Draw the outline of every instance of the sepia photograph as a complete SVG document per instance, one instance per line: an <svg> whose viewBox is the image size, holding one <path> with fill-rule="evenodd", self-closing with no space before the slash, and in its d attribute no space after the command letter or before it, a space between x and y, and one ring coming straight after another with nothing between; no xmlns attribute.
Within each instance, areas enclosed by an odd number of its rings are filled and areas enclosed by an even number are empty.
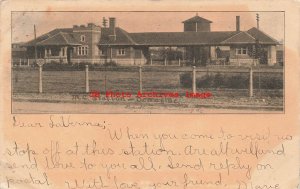
<svg viewBox="0 0 300 189"><path fill-rule="evenodd" d="M170 11L121 11L117 12L47 11L12 11L11 16L11 53L12 113L76 113L80 114L107 113L175 114L256 113L284 113L284 68L285 64L284 51L285 16L283 11L266 11L262 12L246 11L223 12L183 11L178 12Z"/></svg>
<svg viewBox="0 0 300 189"><path fill-rule="evenodd" d="M233 0L127 0L41 0L7 0L0 3L1 36L0 53L2 76L0 105L2 109L0 127L0 189L203 189L300 189L299 169L300 165L299 141L300 137L299 117L300 113L299 53L300 45L300 4L292 0Z"/></svg>

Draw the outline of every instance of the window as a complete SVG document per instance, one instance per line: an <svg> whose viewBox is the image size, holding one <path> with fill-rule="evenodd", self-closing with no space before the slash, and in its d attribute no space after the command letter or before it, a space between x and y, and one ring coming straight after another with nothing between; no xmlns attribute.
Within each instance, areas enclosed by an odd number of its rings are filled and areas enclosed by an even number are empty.
<svg viewBox="0 0 300 189"><path fill-rule="evenodd" d="M248 53L248 49L246 48L236 48L236 54L239 55L247 55Z"/></svg>
<svg viewBox="0 0 300 189"><path fill-rule="evenodd" d="M78 46L77 54L80 55L88 55L88 46L80 46L79 48Z"/></svg>
<svg viewBox="0 0 300 189"><path fill-rule="evenodd" d="M123 48L119 49L118 48L117 54L120 55L125 55L125 49Z"/></svg>
<svg viewBox="0 0 300 189"><path fill-rule="evenodd" d="M80 37L80 41L83 42L85 42L85 35L81 35Z"/></svg>
<svg viewBox="0 0 300 189"><path fill-rule="evenodd" d="M46 56L51 56L52 54L51 53L51 49L46 49Z"/></svg>
<svg viewBox="0 0 300 189"><path fill-rule="evenodd" d="M99 51L101 56L102 56L106 55L106 51L104 49L100 49Z"/></svg>

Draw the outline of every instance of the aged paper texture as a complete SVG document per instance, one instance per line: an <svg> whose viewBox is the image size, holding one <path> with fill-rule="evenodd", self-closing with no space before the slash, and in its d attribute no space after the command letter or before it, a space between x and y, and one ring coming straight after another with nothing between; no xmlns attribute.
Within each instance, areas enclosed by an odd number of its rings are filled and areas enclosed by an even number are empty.
<svg viewBox="0 0 300 189"><path fill-rule="evenodd" d="M167 0L137 1L63 1L1 1L1 52L1 112L0 189L24 189L28 188L57 189L266 189L299 189L299 48L299 3L292 1L174 1Z"/></svg>

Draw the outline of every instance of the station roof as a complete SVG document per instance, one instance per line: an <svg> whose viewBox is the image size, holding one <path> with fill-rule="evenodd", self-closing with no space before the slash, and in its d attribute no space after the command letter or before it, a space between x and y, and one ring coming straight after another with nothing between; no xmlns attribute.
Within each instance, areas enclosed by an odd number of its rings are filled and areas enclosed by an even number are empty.
<svg viewBox="0 0 300 189"><path fill-rule="evenodd" d="M246 31L223 31L201 32L153 32L133 33L129 33L124 30L120 28L116 28L116 38L115 40L108 37L108 32L107 34L103 33L99 43L99 45L122 45L159 46L177 46L200 45L223 45L246 44L255 44L257 41L261 44L275 45L279 44L276 40L256 28L252 28Z"/></svg>
<svg viewBox="0 0 300 189"><path fill-rule="evenodd" d="M262 31L254 27L246 31L221 31L199 32L150 32L130 33L119 27L115 27L115 33L116 37L115 38L110 37L111 33L109 28L101 28L101 35L98 44L100 46L106 45L119 46L179 46L208 45L223 45L246 44L253 44L257 42L257 41L261 44L271 45L275 45L279 44L278 41ZM73 28L59 28L51 31L41 36L36 39L23 44L22 46L69 46L77 46L82 44L74 37Z"/></svg>
<svg viewBox="0 0 300 189"><path fill-rule="evenodd" d="M22 46L65 46L72 46L81 45L81 43L75 39L73 33L72 28L58 28L60 29L55 29L35 39L23 44Z"/></svg>

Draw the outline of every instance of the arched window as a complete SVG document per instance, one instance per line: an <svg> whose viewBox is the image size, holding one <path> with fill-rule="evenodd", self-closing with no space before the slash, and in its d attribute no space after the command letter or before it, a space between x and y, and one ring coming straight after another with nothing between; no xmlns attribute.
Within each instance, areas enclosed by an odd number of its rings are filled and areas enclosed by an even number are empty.
<svg viewBox="0 0 300 189"><path fill-rule="evenodd" d="M81 42L85 42L85 35L81 35L80 38Z"/></svg>

